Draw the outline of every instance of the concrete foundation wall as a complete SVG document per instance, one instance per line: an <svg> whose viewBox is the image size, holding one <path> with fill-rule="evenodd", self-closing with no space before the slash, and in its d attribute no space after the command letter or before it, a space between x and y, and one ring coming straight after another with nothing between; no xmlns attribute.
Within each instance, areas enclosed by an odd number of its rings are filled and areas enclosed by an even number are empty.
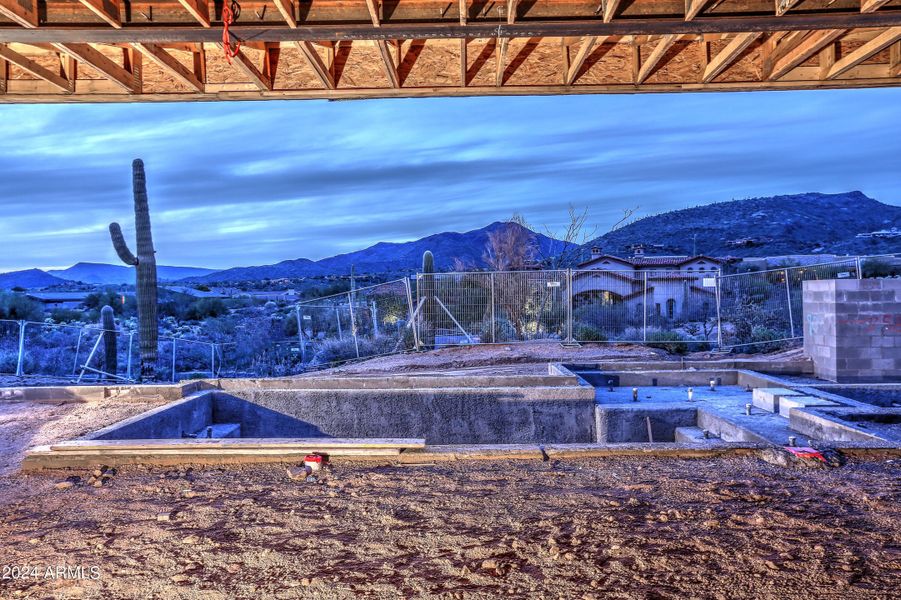
<svg viewBox="0 0 901 600"><path fill-rule="evenodd" d="M843 383L901 381L901 279L841 279L803 282L804 351L813 360L815 373L820 378Z"/></svg>
<svg viewBox="0 0 901 600"><path fill-rule="evenodd" d="M620 405L597 406L595 416L598 443L648 442L647 418L650 418L654 442L675 442L675 428L695 426L697 419L697 409L676 407L671 405L648 405L642 406Z"/></svg>
<svg viewBox="0 0 901 600"><path fill-rule="evenodd" d="M212 392L205 392L155 409L100 430L91 436L92 439L107 440L180 438L183 433L193 433L212 423L213 399Z"/></svg>
<svg viewBox="0 0 901 600"><path fill-rule="evenodd" d="M593 389L586 388L510 388L409 390L277 390L255 389L217 392L213 417L215 422L241 422L244 437L313 437L324 436L346 438L424 438L428 444L462 444L587 443L595 441Z"/></svg>

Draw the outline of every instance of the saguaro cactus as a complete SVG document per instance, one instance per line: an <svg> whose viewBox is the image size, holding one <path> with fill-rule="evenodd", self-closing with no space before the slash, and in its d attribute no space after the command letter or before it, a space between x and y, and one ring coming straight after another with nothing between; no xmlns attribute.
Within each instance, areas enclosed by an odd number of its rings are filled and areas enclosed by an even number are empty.
<svg viewBox="0 0 901 600"><path fill-rule="evenodd" d="M102 334L104 337L104 356L103 371L108 374L113 375L117 374L117 339L113 308L106 304L101 310L101 325L103 330Z"/></svg>
<svg viewBox="0 0 901 600"><path fill-rule="evenodd" d="M144 168L142 160L136 158L133 162L133 185L137 251L136 255L129 250L118 223L111 223L109 229L114 247L118 255L123 262L136 268L136 295L139 326L139 342L142 379L154 379L157 360L158 329L157 282L157 272L152 237Z"/></svg>
<svg viewBox="0 0 901 600"><path fill-rule="evenodd" d="M422 309L420 336L422 343L428 347L434 345L436 307L435 296L434 257L431 251L425 251L423 255L422 266L422 294L425 299Z"/></svg>

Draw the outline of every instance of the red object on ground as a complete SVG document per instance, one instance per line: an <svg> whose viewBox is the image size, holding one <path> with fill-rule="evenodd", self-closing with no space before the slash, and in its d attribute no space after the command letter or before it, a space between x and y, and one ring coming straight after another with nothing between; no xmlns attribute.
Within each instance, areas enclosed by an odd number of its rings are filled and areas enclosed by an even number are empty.
<svg viewBox="0 0 901 600"><path fill-rule="evenodd" d="M814 459L819 460L825 463L826 460L822 453L811 447L796 447L786 446L785 449L789 452L798 457L804 459Z"/></svg>
<svg viewBox="0 0 901 600"><path fill-rule="evenodd" d="M304 462L310 462L317 463L321 465L324 461L322 455L318 454L312 454L304 457Z"/></svg>

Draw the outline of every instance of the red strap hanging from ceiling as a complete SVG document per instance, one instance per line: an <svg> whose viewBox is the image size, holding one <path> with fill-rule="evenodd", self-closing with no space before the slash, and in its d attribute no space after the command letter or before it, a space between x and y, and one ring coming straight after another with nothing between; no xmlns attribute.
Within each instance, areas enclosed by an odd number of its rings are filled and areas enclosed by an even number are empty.
<svg viewBox="0 0 901 600"><path fill-rule="evenodd" d="M229 28L237 19L240 15L240 4L235 0L224 2L221 15L223 24L223 28L222 43L226 59L230 65L233 57L237 56L240 50L240 41L236 41L232 44Z"/></svg>

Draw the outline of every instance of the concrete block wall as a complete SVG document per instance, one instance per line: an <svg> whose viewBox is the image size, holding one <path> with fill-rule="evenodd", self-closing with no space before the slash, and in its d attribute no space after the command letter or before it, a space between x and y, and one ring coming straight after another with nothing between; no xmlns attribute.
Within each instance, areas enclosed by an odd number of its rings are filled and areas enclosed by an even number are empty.
<svg viewBox="0 0 901 600"><path fill-rule="evenodd" d="M818 377L841 383L901 381L901 279L839 279L803 282L804 351L814 364L814 372Z"/></svg>

